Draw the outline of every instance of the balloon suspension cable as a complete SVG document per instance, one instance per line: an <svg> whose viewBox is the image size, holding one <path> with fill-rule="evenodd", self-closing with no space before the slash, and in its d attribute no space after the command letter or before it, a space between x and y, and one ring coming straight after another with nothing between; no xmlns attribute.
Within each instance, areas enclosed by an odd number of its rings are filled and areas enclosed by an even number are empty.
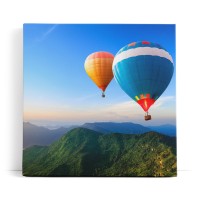
<svg viewBox="0 0 200 200"><path fill-rule="evenodd" d="M104 99L105 95L104 90L102 93L102 96Z"/></svg>

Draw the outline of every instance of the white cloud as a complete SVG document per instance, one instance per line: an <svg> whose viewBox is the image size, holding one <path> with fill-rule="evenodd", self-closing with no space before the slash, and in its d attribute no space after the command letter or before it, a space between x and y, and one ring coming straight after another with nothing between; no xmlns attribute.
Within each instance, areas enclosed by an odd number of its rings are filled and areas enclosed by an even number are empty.
<svg viewBox="0 0 200 200"><path fill-rule="evenodd" d="M143 123L143 119L144 113L143 109L134 101L121 102L120 103L103 105L91 105L90 107L78 106L76 107L65 104L59 107L59 105L52 107L43 108L43 109L36 108L32 110L29 116L29 112L25 113L25 119L30 120L28 119L53 120L62 121L74 123L78 122L81 123L87 122L104 121L114 121L119 122L132 121L136 122ZM151 107L150 112L155 122L159 121L164 120L164 122L175 119L176 111L174 102L176 97L172 96L160 97L157 102ZM87 97L85 100L88 98L92 98L92 95Z"/></svg>
<svg viewBox="0 0 200 200"><path fill-rule="evenodd" d="M172 102L175 101L175 96L164 96L166 97L161 97L157 100L153 106L155 107L153 108L157 108L162 106L168 103L168 102Z"/></svg>
<svg viewBox="0 0 200 200"><path fill-rule="evenodd" d="M109 117L113 120L121 121L134 120L143 119L144 112L142 108L134 101L132 100L133 101L128 101L119 103L112 105L108 105L107 107L103 108L100 109L99 114L99 115L103 114L102 115ZM174 103L175 99L175 97L173 96L167 96L159 98L151 108L150 111L150 113L155 114L158 118L169 117L175 117L175 112L176 112ZM96 108L95 112L99 111Z"/></svg>

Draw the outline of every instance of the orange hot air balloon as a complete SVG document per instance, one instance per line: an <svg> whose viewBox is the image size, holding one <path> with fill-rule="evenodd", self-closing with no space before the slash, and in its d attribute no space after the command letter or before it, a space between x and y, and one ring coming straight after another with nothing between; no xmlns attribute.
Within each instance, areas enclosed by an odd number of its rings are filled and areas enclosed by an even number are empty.
<svg viewBox="0 0 200 200"><path fill-rule="evenodd" d="M86 72L88 75L92 80L102 91L102 97L106 97L104 93L108 85L111 81L113 78L112 66L114 58L114 57L111 53L107 52L97 52L90 54L86 59L84 64Z"/></svg>

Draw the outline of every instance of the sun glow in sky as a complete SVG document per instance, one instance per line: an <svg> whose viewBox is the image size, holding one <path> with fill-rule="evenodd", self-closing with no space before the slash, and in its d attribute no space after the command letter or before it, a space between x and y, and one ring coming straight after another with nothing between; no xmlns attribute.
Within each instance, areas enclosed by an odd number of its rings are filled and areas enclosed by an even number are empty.
<svg viewBox="0 0 200 200"><path fill-rule="evenodd" d="M115 55L120 48L131 42L145 40L155 42L161 44L171 55L175 64L175 25L106 25L78 24L74 25L70 24L66 25L44 24L24 24L24 121L28 121L40 125L53 125L57 126L62 125L82 124L86 122L106 121L121 122L131 122L149 125L170 124L175 124L176 119L176 104L175 81L176 74L175 70L170 84L163 94L149 110L153 118L153 120L147 122L143 120L144 112L140 106L124 93L114 78L106 90L106 98L101 98L101 92L87 75L84 69L84 62L87 56L93 52L98 51L107 51Z"/></svg>

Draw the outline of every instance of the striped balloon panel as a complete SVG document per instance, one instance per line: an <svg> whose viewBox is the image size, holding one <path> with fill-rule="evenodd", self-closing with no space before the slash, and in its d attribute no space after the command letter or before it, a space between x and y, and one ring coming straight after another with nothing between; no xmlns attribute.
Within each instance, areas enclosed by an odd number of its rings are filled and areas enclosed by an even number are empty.
<svg viewBox="0 0 200 200"><path fill-rule="evenodd" d="M169 84L173 74L174 69L173 65L173 61L171 55L163 48L157 44L145 41L140 42L133 42L119 50L114 59L113 64L113 73L116 80L122 89L133 99L146 111L148 111L149 107L158 99L165 90Z"/></svg>
<svg viewBox="0 0 200 200"><path fill-rule="evenodd" d="M140 100L140 95L142 94L147 95L145 94L150 94L151 98L157 99L163 92L167 87L172 76L173 72L173 70L172 63L168 60L164 58L153 56L138 56L136 57L132 57L122 61L118 63L115 67L113 71L116 80L124 91L133 99L137 101L136 97L137 95Z"/></svg>

